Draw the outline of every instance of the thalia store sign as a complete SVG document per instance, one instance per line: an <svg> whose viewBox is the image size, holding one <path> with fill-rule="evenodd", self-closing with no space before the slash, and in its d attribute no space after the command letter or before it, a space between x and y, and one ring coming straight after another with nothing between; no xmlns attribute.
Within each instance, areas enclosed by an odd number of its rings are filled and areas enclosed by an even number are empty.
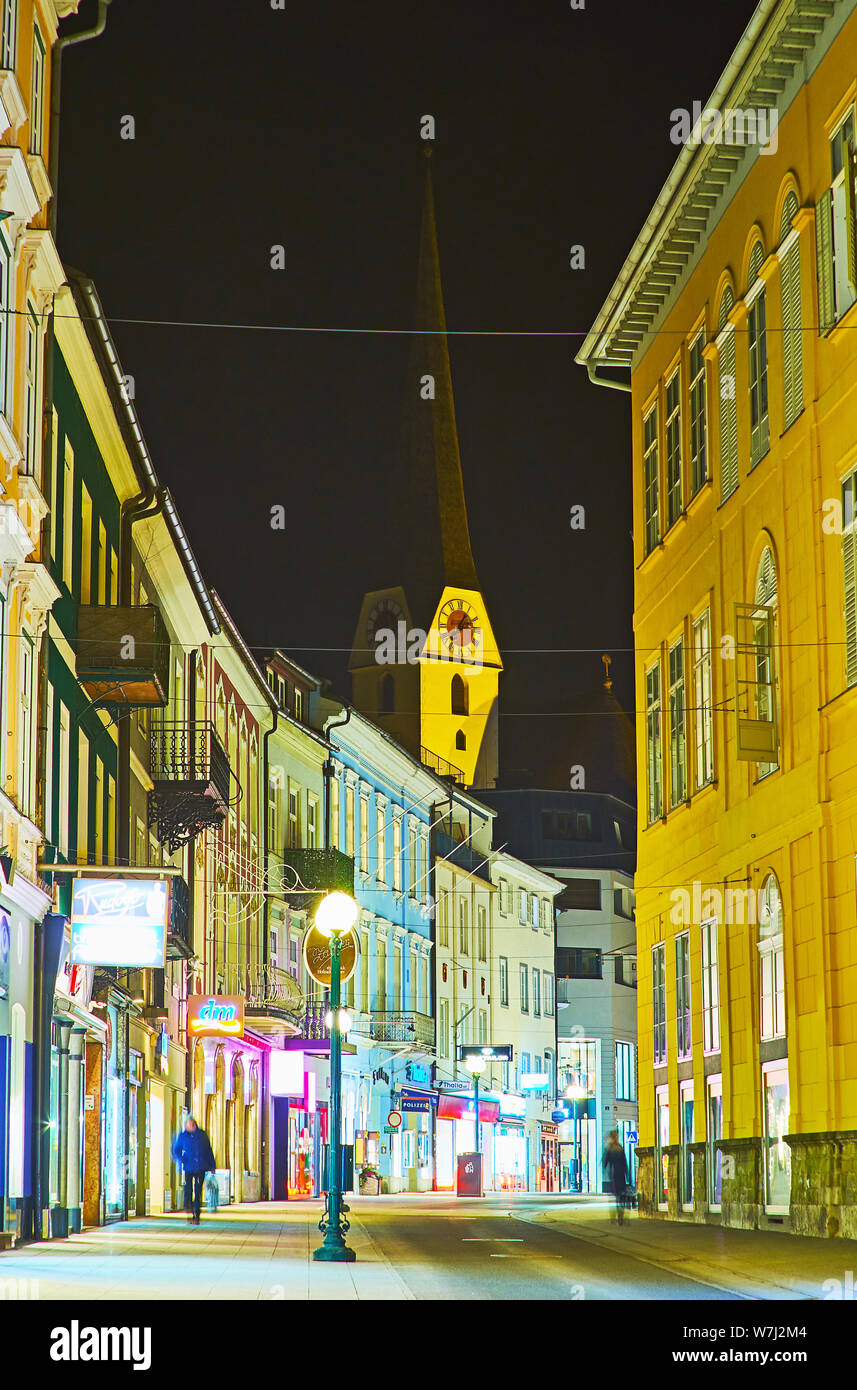
<svg viewBox="0 0 857 1390"><path fill-rule="evenodd" d="M163 968L165 962L166 934L170 910L169 885L164 879L76 878L72 887L70 965Z"/></svg>

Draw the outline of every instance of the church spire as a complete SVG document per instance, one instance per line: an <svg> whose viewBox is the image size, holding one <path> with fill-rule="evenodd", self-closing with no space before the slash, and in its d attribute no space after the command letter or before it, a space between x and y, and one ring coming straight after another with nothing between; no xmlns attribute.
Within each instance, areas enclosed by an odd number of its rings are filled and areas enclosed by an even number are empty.
<svg viewBox="0 0 857 1390"><path fill-rule="evenodd" d="M479 588L471 547L461 467L440 271L434 199L430 145L426 150L426 171L417 288L417 313L407 388L405 465L411 476L412 524L408 528L408 551L403 564L403 576L416 623L426 626L425 612L433 612L445 585L474 590Z"/></svg>

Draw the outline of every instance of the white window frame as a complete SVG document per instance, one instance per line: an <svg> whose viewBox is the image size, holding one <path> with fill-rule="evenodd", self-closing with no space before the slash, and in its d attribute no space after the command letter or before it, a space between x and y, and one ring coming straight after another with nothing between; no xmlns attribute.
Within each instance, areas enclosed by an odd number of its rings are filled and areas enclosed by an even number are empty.
<svg viewBox="0 0 857 1390"><path fill-rule="evenodd" d="M669 646L667 656L669 719L670 809L675 809L686 802L688 797L687 758L687 730L685 654L685 644L683 634Z"/></svg>
<svg viewBox="0 0 857 1390"><path fill-rule="evenodd" d="M693 659L694 746L695 760L695 784L697 792L714 781L713 719L713 670L710 608L706 608L693 622L692 633Z"/></svg>
<svg viewBox="0 0 857 1390"><path fill-rule="evenodd" d="M688 348L689 380L688 395L690 426L690 457L689 466L691 498L695 497L708 479L707 393L706 361L704 354L705 330L701 327L690 341Z"/></svg>
<svg viewBox="0 0 857 1390"><path fill-rule="evenodd" d="M664 388L665 412L665 447L667 530L679 519L683 511L683 484L682 411L681 367L677 365L666 381Z"/></svg>
<svg viewBox="0 0 857 1390"><path fill-rule="evenodd" d="M661 663L660 658L645 671L646 689L646 708L648 823L653 824L662 818L664 810L663 785L663 749L661 681Z"/></svg>
<svg viewBox="0 0 857 1390"><path fill-rule="evenodd" d="M5 71L14 72L17 66L17 44L19 13L19 0L4 0L3 7L2 47L0 51L0 66Z"/></svg>
<svg viewBox="0 0 857 1390"><path fill-rule="evenodd" d="M46 46L38 25L34 23L33 34L31 100L29 117L30 121L30 154L42 157L44 139L44 119L46 56Z"/></svg>
<svg viewBox="0 0 857 1390"><path fill-rule="evenodd" d="M656 400L645 413L643 419L643 504L644 526L644 557L652 553L660 543L661 539L659 484L659 419L658 404Z"/></svg>
<svg viewBox="0 0 857 1390"><path fill-rule="evenodd" d="M703 1054L708 1055L719 1053L721 1045L720 1030L720 1002L718 948L718 922L714 917L701 922L700 931L702 998L702 1036Z"/></svg>

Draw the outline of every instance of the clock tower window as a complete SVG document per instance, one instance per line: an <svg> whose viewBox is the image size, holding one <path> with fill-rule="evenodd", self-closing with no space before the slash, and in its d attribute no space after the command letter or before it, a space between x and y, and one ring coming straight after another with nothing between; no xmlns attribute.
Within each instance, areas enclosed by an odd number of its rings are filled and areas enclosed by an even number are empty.
<svg viewBox="0 0 857 1390"><path fill-rule="evenodd" d="M466 751L466 736L463 730L458 730L456 736L456 749Z"/></svg>
<svg viewBox="0 0 857 1390"><path fill-rule="evenodd" d="M457 673L453 678L451 684L451 710L453 714L465 715L469 714L468 689L465 680Z"/></svg>

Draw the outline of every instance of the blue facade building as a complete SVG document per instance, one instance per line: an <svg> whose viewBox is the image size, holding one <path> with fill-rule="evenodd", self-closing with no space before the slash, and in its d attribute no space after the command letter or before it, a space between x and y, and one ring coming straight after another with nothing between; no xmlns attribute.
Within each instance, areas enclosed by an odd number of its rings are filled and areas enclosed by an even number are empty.
<svg viewBox="0 0 857 1390"><path fill-rule="evenodd" d="M343 1060L343 1142L354 1147L355 1186L367 1166L378 1171L382 1191L421 1191L432 1189L436 1094L431 1086L435 1041L433 986L433 920L431 828L436 806L449 800L445 785L368 719L336 702L319 698L313 720L331 741L328 789L330 844L354 859L354 895L359 907L360 949L356 969L343 988L343 998L353 1019ZM395 1109L403 1116L395 1131L387 1119Z"/></svg>

